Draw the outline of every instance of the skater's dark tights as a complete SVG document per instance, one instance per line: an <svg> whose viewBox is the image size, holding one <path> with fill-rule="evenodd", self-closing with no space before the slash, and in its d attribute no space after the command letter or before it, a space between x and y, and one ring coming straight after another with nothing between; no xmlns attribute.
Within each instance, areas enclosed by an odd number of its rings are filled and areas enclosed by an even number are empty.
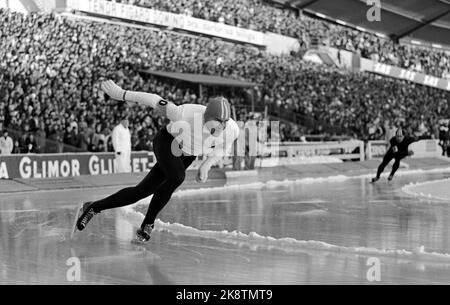
<svg viewBox="0 0 450 305"><path fill-rule="evenodd" d="M378 168L377 174L377 178L381 178L380 177L385 168L393 158L395 161L392 167L391 173L390 176L394 176L397 170L399 169L400 165L401 158L397 157L396 157L391 153L387 153L383 159L383 160L379 167Z"/></svg>
<svg viewBox="0 0 450 305"><path fill-rule="evenodd" d="M157 162L148 175L136 186L123 189L112 195L104 199L94 202L93 208L95 212L100 212L104 210L126 206L134 203L153 194L151 202L145 218L143 224L151 224L155 222L156 217L170 199L173 193L184 181L186 170L195 159L197 157L191 156L181 156L177 157L172 154L171 147L174 138L164 129L157 134L154 140L154 151Z"/></svg>

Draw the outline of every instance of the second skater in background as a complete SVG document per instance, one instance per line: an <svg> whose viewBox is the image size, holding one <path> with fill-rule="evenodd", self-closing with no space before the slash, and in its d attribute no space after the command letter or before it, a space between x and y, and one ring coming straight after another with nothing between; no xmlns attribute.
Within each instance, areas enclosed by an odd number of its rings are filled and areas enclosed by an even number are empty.
<svg viewBox="0 0 450 305"><path fill-rule="evenodd" d="M395 161L388 179L390 181L392 180L396 172L400 166L400 161L408 156L412 156L414 154L412 150L409 150L409 145L419 140L418 138L410 136L405 134L402 128L400 128L396 131L396 135L389 140L387 151L383 159L381 164L379 165L376 177L373 178L371 182L373 183L379 180L381 175L388 164L394 159Z"/></svg>

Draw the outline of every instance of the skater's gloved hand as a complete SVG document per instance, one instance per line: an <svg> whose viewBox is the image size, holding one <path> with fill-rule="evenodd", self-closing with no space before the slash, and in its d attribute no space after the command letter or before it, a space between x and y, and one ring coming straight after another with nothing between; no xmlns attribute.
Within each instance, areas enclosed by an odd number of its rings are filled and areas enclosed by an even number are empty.
<svg viewBox="0 0 450 305"><path fill-rule="evenodd" d="M202 164L199 169L196 177L196 181L200 183L205 183L207 181L208 177L208 173L210 168L207 166Z"/></svg>
<svg viewBox="0 0 450 305"><path fill-rule="evenodd" d="M414 151L410 150L408 152L408 156L413 156L414 155Z"/></svg>
<svg viewBox="0 0 450 305"><path fill-rule="evenodd" d="M124 93L125 91L111 80L109 80L101 82L101 89L109 96L113 99L120 101L122 101L124 97Z"/></svg>
<svg viewBox="0 0 450 305"><path fill-rule="evenodd" d="M121 152L116 152L117 155L121 155Z"/></svg>

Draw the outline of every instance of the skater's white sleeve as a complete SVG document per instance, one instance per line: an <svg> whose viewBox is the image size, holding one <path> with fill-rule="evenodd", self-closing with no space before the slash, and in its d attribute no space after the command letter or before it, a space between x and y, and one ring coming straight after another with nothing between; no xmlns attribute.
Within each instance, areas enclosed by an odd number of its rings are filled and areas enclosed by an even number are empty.
<svg viewBox="0 0 450 305"><path fill-rule="evenodd" d="M166 117L172 121L176 121L180 119L181 115L181 111L178 106L173 103L167 101L163 99L163 98L156 94L140 92L130 91L125 91L124 96L124 101L128 102L132 102L136 103L140 105L148 106L154 109L161 115Z"/></svg>

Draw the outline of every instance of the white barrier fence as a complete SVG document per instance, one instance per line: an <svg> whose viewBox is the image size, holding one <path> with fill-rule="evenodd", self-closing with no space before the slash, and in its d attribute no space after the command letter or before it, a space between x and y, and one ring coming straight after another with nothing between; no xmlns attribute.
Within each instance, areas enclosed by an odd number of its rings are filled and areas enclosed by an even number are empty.
<svg viewBox="0 0 450 305"><path fill-rule="evenodd" d="M437 157L441 156L442 152L441 148L439 145L439 141L434 139L428 140L422 140L414 143L410 145L410 149L414 152L413 158L420 158ZM366 153L367 159L371 159L382 158L386 152L388 144L386 141L368 141L366 148Z"/></svg>
<svg viewBox="0 0 450 305"><path fill-rule="evenodd" d="M347 160L365 161L364 141L352 140L352 141L332 142L313 142L309 143L297 142L271 142L260 145L253 162L255 167L269 167L285 165L324 163L332 163L341 162ZM233 168L233 157L230 156L222 160L218 164L220 168ZM198 157L189 168L196 169L201 165L203 157ZM245 157L241 157L239 162L241 162L241 168L245 168Z"/></svg>
<svg viewBox="0 0 450 305"><path fill-rule="evenodd" d="M387 150L387 146L388 146L386 141L369 141L366 146L366 155L368 160L379 158L382 158L385 154Z"/></svg>
<svg viewBox="0 0 450 305"><path fill-rule="evenodd" d="M289 142L279 143L277 142L267 143L261 146L261 151L259 151L256 166L268 167L280 165L315 163L326 163L351 160L360 161L382 158L385 154L387 149L387 141L370 141L365 145L364 141L356 140L350 141L336 142L323 142L315 143ZM442 151L437 140L432 139L428 140L421 140L410 145L410 149L414 151L413 158L431 158L441 156ZM225 160L224 164L230 164L230 160Z"/></svg>
<svg viewBox="0 0 450 305"><path fill-rule="evenodd" d="M20 178L24 179L35 178L47 178L74 177L82 175L95 175L112 174L117 172L117 166L114 153L108 153L73 153L51 154L27 154L5 155L0 155L0 179L5 179ZM132 152L130 158L132 172L145 172L154 166L156 159L153 152L144 152Z"/></svg>
<svg viewBox="0 0 450 305"><path fill-rule="evenodd" d="M414 152L413 158L438 157L442 155L442 151L439 145L439 141L437 140L422 140L413 144L412 143L411 148Z"/></svg>
<svg viewBox="0 0 450 305"><path fill-rule="evenodd" d="M366 157L370 159L382 158L386 152L387 142L383 141L369 141L364 151L364 141L352 140L353 141L310 143L301 143L297 142L281 143L272 142L261 145L258 157L254 157L253 163L258 167L269 167L281 165L340 162L347 160L364 161ZM107 174L116 172L115 157L114 153L68 153L66 154L35 154L0 156L0 178L44 178ZM422 140L411 145L410 149L414 151L414 158L429 158L441 156L442 151L437 140ZM157 161L152 152L132 152L131 160L133 172L148 171ZM233 165L233 157L228 157L220 162L219 167L228 167ZM192 164L191 169L197 169L204 159L200 157Z"/></svg>
<svg viewBox="0 0 450 305"><path fill-rule="evenodd" d="M364 141L352 140L351 141L335 142L326 142L312 143L294 142L272 143L267 143L263 149L262 155L264 156L271 155L272 157L277 156L281 158L310 157L324 156L337 158L343 160L353 160L357 159L362 162L365 158L364 147Z"/></svg>

